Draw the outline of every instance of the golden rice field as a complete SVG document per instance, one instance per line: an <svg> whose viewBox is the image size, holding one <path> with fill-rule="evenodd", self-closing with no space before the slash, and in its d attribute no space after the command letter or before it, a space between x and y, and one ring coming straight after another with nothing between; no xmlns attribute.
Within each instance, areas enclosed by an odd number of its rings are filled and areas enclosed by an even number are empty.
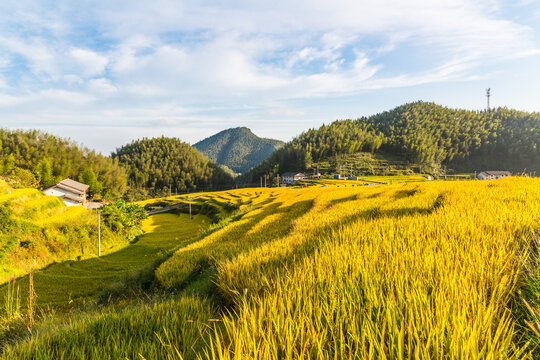
<svg viewBox="0 0 540 360"><path fill-rule="evenodd" d="M182 246L155 270L156 279L169 297L153 298L146 303L117 308L74 320L4 350L5 359L102 359L139 358L264 359L538 359L540 327L540 267L538 241L540 226L540 179L510 178L496 181L418 182L369 186L260 189L243 189L205 194L198 202L234 203L239 206L227 221ZM182 201L182 197L171 197L168 202Z"/></svg>

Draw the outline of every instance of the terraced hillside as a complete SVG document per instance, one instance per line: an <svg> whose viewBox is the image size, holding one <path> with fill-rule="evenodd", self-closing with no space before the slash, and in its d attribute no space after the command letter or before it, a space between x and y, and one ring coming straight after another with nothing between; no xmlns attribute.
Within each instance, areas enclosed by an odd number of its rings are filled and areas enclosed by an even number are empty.
<svg viewBox="0 0 540 360"><path fill-rule="evenodd" d="M82 207L66 207L58 197L46 196L40 191L35 189L13 189L4 182L0 180L0 206L2 217L0 232L0 284L11 278L28 272L30 267L39 268L56 261L62 261L68 259L85 258L95 256L97 248L96 244L97 234L97 219L95 214L86 210ZM121 246L127 243L117 234L112 233L108 228L104 227L103 252L110 252Z"/></svg>
<svg viewBox="0 0 540 360"><path fill-rule="evenodd" d="M540 220L540 179L511 178L497 181L439 181L340 187L331 183L303 188L247 189L191 195L193 208L201 214L213 208L219 222L202 226L200 234L186 241L179 236L176 250L156 263L153 279L160 285L138 301L120 303L65 321L60 318L53 326L38 325L35 337L4 348L3 357L11 359L191 358L220 359L268 359L295 358L342 359L415 358L521 359L538 357L540 302L540 261L538 257ZM166 218L185 218L187 196L153 200L143 205L157 207L178 204L174 214L154 215L147 220L148 244L186 232L192 221L179 221L167 227L158 226ZM90 283L98 276L88 272L86 278Z"/></svg>
<svg viewBox="0 0 540 360"><path fill-rule="evenodd" d="M40 308L55 308L62 311L92 300L104 288L112 284L124 275L151 265L161 255L165 252L188 243L198 236L199 232L206 227L208 220L203 216L196 216L191 222L186 215L160 214L152 217L144 222L143 228L147 233L132 245L100 257L93 257L83 260L68 260L34 272L33 277L35 291L39 298L38 304ZM27 299L28 277L24 277L16 281L21 290L21 297ZM2 289L0 295L5 294L6 289Z"/></svg>

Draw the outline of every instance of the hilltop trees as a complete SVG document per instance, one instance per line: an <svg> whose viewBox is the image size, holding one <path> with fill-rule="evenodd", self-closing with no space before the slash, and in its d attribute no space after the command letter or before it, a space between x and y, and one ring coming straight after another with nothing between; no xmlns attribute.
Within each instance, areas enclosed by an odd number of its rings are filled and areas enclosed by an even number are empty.
<svg viewBox="0 0 540 360"><path fill-rule="evenodd" d="M230 170L214 164L195 149L175 138L159 138L138 140L120 148L110 157L104 156L67 140L36 130L10 130L0 129L0 175L7 180L19 186L36 186L42 188L48 187L65 178L71 178L89 185L89 195L111 199L124 196L128 199L139 199L149 195L161 195L170 191L186 191L207 188L216 189L223 185L230 186L233 182Z"/></svg>
<svg viewBox="0 0 540 360"><path fill-rule="evenodd" d="M129 176L129 185L137 190L139 194L159 195L177 191L181 192L202 189L218 189L222 186L227 186L233 183L232 177L222 169L189 145L175 138L161 137L157 138L137 140L118 149L111 156L127 169Z"/></svg>
<svg viewBox="0 0 540 360"><path fill-rule="evenodd" d="M91 194L110 198L122 196L126 190L127 184L127 175L124 169L114 160L78 145L72 141L57 137L38 130L12 130L0 129L0 175L8 177L13 176L24 182L20 185L27 186L32 184L32 174L40 187L47 187L65 178L70 178L83 182L91 181Z"/></svg>
<svg viewBox="0 0 540 360"><path fill-rule="evenodd" d="M324 125L317 129L310 129L276 152L267 160L250 172L248 177L255 179L264 174L309 169L311 162L327 161L336 155L349 154L360 152L391 154L399 157L421 171L436 174L443 172L445 167L461 171L470 171L489 168L517 171L523 170L540 171L540 114L524 112L502 108L491 111L472 111L446 108L432 103L417 102L404 105L376 115L357 119L336 121L329 125Z"/></svg>
<svg viewBox="0 0 540 360"><path fill-rule="evenodd" d="M273 153L273 151L284 145L283 141L261 138L252 133L251 130L245 127L239 127L225 130L201 141L193 145L196 148L217 164L224 165L231 169L237 173L242 173L259 164Z"/></svg>

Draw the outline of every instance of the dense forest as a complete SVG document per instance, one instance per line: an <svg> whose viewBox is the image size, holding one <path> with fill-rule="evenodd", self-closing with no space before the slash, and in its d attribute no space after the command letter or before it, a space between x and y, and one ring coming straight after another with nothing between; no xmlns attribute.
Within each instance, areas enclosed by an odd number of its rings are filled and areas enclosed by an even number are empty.
<svg viewBox="0 0 540 360"><path fill-rule="evenodd" d="M217 164L224 165L231 169L237 173L242 173L259 164L266 159L277 149L285 145L282 141L258 137L249 129L245 127L239 127L222 131L195 144L194 147L196 148Z"/></svg>
<svg viewBox="0 0 540 360"><path fill-rule="evenodd" d="M207 189L218 189L222 187L227 187L233 184L232 176L224 169L216 165L190 145L175 138L160 137L156 138L138 140L119 148L112 154L112 158L116 160L127 169L129 176L129 184L131 188L131 195L135 198L142 198L148 195L154 196L163 194Z"/></svg>
<svg viewBox="0 0 540 360"><path fill-rule="evenodd" d="M390 111L354 120L342 120L307 131L282 148L273 153L270 158L246 174L245 181L255 181L261 176L267 174L278 174L287 171L305 171L311 168L315 163L338 157L339 155L363 152L398 156L416 170L437 175L450 171L470 172L483 170L540 171L540 114L501 108L488 111L474 111L446 108L433 103L417 102L400 106Z"/></svg>
<svg viewBox="0 0 540 360"><path fill-rule="evenodd" d="M111 198L123 195L127 186L127 175L125 170L114 160L78 145L74 142L37 130L12 130L0 129L0 175L8 181L12 180L21 186L45 188L65 178L70 178L90 185L90 195L107 197Z"/></svg>

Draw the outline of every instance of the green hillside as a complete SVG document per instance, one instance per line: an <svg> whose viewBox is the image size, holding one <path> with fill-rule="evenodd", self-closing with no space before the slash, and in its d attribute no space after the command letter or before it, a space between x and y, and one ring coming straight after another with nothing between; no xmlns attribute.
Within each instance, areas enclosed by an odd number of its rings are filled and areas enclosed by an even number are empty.
<svg viewBox="0 0 540 360"><path fill-rule="evenodd" d="M176 138L160 137L156 138L137 140L119 148L112 154L112 158L116 160L127 169L129 177L129 184L132 189L130 196L139 199L151 195L161 195L170 193L209 189L216 189L222 186L231 185L233 181L231 175L223 169L215 164L194 148Z"/></svg>
<svg viewBox="0 0 540 360"><path fill-rule="evenodd" d="M222 131L197 143L192 145L217 164L224 165L231 169L237 173L242 173L259 164L270 156L273 152L284 144L282 141L258 137L249 129L245 127L239 127Z"/></svg>
<svg viewBox="0 0 540 360"><path fill-rule="evenodd" d="M81 206L67 207L58 197L46 196L38 190L31 188L13 189L0 179L0 284L11 278L28 272L30 267L37 269L57 261L86 258L95 256L97 252L97 217L95 213L87 210ZM121 223L111 225L104 219L102 226L102 253L110 252L128 244L128 240L137 234Z"/></svg>
<svg viewBox="0 0 540 360"><path fill-rule="evenodd" d="M81 146L72 141L55 136L38 130L8 130L0 128L0 176L13 183L25 187L34 187L45 188L65 178L71 178L90 185L90 195L97 195L112 198L123 195L126 190L127 176L125 171L116 161Z"/></svg>
<svg viewBox="0 0 540 360"><path fill-rule="evenodd" d="M246 181L257 181L261 175L282 173L288 171L304 171L316 168L319 163L329 163L328 171L336 171L342 166L357 165L358 161L342 158L352 154L365 154L357 156L365 163L358 166L359 176L370 172L369 167L375 169L371 173L382 174L388 170L387 166L378 166L375 160L372 167L367 159L390 161L391 170L408 170L436 175L449 171L470 172L485 170L536 171L540 172L540 114L501 108L490 111L474 111L446 108L433 103L417 102L404 105L383 113L354 120L340 120L316 129L310 129L274 153L264 162L249 173Z"/></svg>

